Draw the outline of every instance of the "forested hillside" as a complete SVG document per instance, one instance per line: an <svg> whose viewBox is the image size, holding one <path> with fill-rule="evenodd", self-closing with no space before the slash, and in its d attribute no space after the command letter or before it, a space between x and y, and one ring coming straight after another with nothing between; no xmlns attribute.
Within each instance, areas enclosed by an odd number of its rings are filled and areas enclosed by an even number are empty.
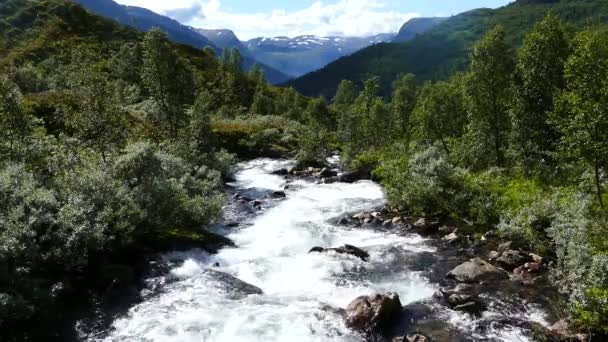
<svg viewBox="0 0 608 342"><path fill-rule="evenodd" d="M225 239L205 232L203 228L217 219L222 202L222 179L230 176L227 170L237 156L281 155L298 149L298 139L310 114L309 105L314 103L291 90L268 86L259 67L245 73L239 51L227 52L218 59L212 49L199 50L187 45L176 45L160 30L152 30L146 34L94 15L70 0L7 0L0 5L0 341L67 341L74 332L74 317L97 304L116 301L128 303L124 293L130 293L141 270L137 267L147 255L179 245L212 249L228 243Z"/></svg>
<svg viewBox="0 0 608 342"><path fill-rule="evenodd" d="M302 93L308 95L323 95L327 97L333 96L340 81L344 78L354 82L360 88L363 81L372 75L379 76L383 95L389 95L390 85L399 74L408 73L416 74L419 81L444 79L455 72L464 70L469 62L469 56L474 43L489 29L498 24L504 25L508 44L515 48L521 44L523 37L533 26L535 22L543 17L549 12L565 20L568 24L578 28L584 27L589 20L597 24L608 22L608 2L600 0L520 1L498 9L479 9L453 16L426 33L419 35L411 42L396 44L378 44L338 60L322 69L287 83Z"/></svg>

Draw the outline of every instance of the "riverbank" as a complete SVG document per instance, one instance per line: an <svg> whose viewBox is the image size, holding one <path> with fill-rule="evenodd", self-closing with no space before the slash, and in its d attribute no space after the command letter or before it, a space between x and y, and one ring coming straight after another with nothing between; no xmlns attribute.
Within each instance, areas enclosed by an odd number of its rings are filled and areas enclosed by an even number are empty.
<svg viewBox="0 0 608 342"><path fill-rule="evenodd" d="M112 327L104 336L89 339L110 341L169 340L242 341L302 340L363 341L371 335L348 328L344 310L352 300L362 295L391 292L398 294L403 307L396 319L384 332L384 340L416 333L436 341L535 340L539 336L550 338L547 328L553 321L551 303L556 297L540 278L535 284L523 285L505 274L496 281L464 282L445 278L447 273L472 257L483 256L496 246L494 238L480 245L430 221L428 233L421 230L419 219L395 217L385 206L382 188L370 181L324 184L316 177L297 177L272 174L292 166L292 162L263 159L240 164L234 182L227 191L228 203L224 208L224 219L213 231L232 239L238 247L221 249L218 254L195 250L165 254L157 261L163 271L147 278L142 302L113 322ZM352 244L369 254L368 260L334 250L321 253L309 253L312 247L335 248Z"/></svg>

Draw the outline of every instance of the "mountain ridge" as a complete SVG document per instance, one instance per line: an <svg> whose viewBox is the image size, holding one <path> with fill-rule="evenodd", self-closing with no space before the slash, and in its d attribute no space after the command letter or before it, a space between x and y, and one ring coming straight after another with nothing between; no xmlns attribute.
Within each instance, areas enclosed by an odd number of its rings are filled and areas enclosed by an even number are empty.
<svg viewBox="0 0 608 342"><path fill-rule="evenodd" d="M112 0L70 0L81 5L94 13L114 20L118 22L135 28L145 32L153 28L158 27L167 33L170 39L175 42L192 46L197 48L212 47L219 56L222 49L195 29L170 18L141 7L123 5L119 4ZM244 58L243 66L247 69L251 69L255 64L260 64L264 72L266 77L270 83L277 84L288 81L291 77L276 69L259 62L246 55Z"/></svg>
<svg viewBox="0 0 608 342"><path fill-rule="evenodd" d="M521 0L496 9L482 8L465 12L451 17L424 33L418 35L408 42L378 44L361 50L351 55L339 59L321 69L285 83L303 94L311 96L322 95L331 99L341 80L346 79L361 85L363 80L372 76L379 76L383 95L388 95L391 84L399 74L414 73L419 81L444 79L455 72L464 70L469 64L469 56L474 43L480 39L487 30L498 24L503 25L506 29L508 43L515 48L519 46L525 33L532 29L533 25L550 11L572 25L579 27L585 26L589 17L601 23L608 23L608 2L597 0L582 1L578 0Z"/></svg>

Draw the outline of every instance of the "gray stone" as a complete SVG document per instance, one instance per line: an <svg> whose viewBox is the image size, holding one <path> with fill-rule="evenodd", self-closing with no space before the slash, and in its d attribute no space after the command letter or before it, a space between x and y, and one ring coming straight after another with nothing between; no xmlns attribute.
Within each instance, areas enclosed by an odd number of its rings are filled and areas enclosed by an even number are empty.
<svg viewBox="0 0 608 342"><path fill-rule="evenodd" d="M454 279L460 282L476 282L494 280L499 280L508 279L508 275L503 271L483 260L478 258L475 258L458 266L449 272L446 276L448 278Z"/></svg>
<svg viewBox="0 0 608 342"><path fill-rule="evenodd" d="M384 333L400 318L402 311L402 306L398 295L394 293L389 293L385 294L377 294L369 296L361 296L357 298L348 305L346 309L346 315L345 320L347 326L353 329L367 334Z"/></svg>

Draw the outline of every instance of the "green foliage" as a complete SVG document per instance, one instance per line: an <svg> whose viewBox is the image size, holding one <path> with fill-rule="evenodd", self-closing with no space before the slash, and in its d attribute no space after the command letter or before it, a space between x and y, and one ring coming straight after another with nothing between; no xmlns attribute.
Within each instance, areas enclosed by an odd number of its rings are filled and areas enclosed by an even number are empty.
<svg viewBox="0 0 608 342"><path fill-rule="evenodd" d="M410 139L410 121L413 110L416 104L418 91L414 74L408 74L398 78L393 85L393 91L391 99L391 110L393 118L392 127L391 126L393 136L398 139L402 139L408 143Z"/></svg>
<svg viewBox="0 0 608 342"><path fill-rule="evenodd" d="M470 117L464 141L464 148L468 150L467 154L471 157L469 161L479 167L497 166L501 167L505 165L506 144L509 130L509 122L508 110L511 97L510 87L514 66L514 58L513 53L505 40L505 32L502 27L498 26L492 30L479 42L475 45L472 56L471 66L466 85L467 100L470 113Z"/></svg>
<svg viewBox="0 0 608 342"><path fill-rule="evenodd" d="M553 111L554 99L559 91L564 88L564 65L570 53L569 39L565 27L554 15L549 15L536 25L533 31L527 35L519 52L519 62L517 66L514 88L515 95L512 110L512 148L518 163L528 172L548 163L556 148L558 135L554 127L548 121L548 114Z"/></svg>
<svg viewBox="0 0 608 342"><path fill-rule="evenodd" d="M142 80L147 90L153 98L158 109L154 120L167 126L167 131L173 138L177 137L178 131L186 125L185 105L191 104L194 94L192 74L187 64L180 59L171 45L165 33L156 29L148 32L142 44L143 56Z"/></svg>
<svg viewBox="0 0 608 342"><path fill-rule="evenodd" d="M566 90L560 94L554 117L554 121L559 127L561 134L561 151L566 156L586 163L594 172L597 198L600 206L604 209L602 182L602 173L607 171L608 158L608 40L603 33L589 30L578 33L574 41L574 51L566 63L565 71L566 85Z"/></svg>
<svg viewBox="0 0 608 342"><path fill-rule="evenodd" d="M576 306L577 314L576 323L582 327L589 329L600 329L599 332L604 334L608 334L608 288L604 287L605 288L592 288L586 291L585 303L580 303Z"/></svg>
<svg viewBox="0 0 608 342"><path fill-rule="evenodd" d="M463 133L467 118L467 110L465 104L465 95L463 85L466 78L459 74L448 82L427 83L420 92L413 114L412 124L414 137L418 140L430 140L435 142L439 142L448 155L455 140L455 139L461 137Z"/></svg>

